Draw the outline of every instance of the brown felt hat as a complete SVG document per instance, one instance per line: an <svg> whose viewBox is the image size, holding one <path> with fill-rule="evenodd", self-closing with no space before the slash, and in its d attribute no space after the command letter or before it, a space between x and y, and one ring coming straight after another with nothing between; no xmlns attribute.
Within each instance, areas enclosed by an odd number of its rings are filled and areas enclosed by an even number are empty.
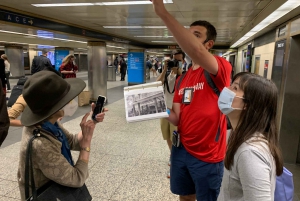
<svg viewBox="0 0 300 201"><path fill-rule="evenodd" d="M23 92L23 96L27 104L21 118L21 123L25 126L31 126L36 124L50 117L62 108L73 99L81 92L82 92L86 85L84 81L80 79L76 78L63 79L63 78L52 72L48 71L41 71L31 76L26 82L24 86Z"/></svg>

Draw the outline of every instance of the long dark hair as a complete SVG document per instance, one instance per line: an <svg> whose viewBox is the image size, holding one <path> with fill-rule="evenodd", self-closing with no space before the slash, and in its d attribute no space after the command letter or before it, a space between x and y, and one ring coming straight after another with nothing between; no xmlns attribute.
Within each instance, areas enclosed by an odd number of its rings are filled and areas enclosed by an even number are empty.
<svg viewBox="0 0 300 201"><path fill-rule="evenodd" d="M277 100L278 92L277 88L273 82L255 74L247 73L238 73L233 79L233 81L240 77L239 86L243 91L244 95L245 109L241 113L236 129L232 132L228 141L228 142L225 160L225 165L226 169L230 170L233 164L234 156L237 150L241 145L243 143L250 139L256 133L261 133L268 142L268 146L273 157L274 157L276 166L276 173L278 176L282 174L283 170L283 161L281 151L279 147L279 141L278 132L276 124L277 104Z"/></svg>

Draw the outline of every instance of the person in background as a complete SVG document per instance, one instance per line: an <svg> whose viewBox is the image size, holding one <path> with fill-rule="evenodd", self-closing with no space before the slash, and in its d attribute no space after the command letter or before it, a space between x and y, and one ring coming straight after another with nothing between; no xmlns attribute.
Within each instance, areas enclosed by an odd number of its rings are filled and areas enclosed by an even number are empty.
<svg viewBox="0 0 300 201"><path fill-rule="evenodd" d="M31 70L31 74L33 74L45 69L45 68L49 67L53 68L53 67L49 58L47 58L48 51L47 49L43 49L42 51L42 55L35 57L32 62Z"/></svg>
<svg viewBox="0 0 300 201"><path fill-rule="evenodd" d="M8 58L6 54L2 54L1 57L4 61L5 67L6 85L7 83L7 92L11 92L11 89L9 80L10 74L10 64Z"/></svg>
<svg viewBox="0 0 300 201"><path fill-rule="evenodd" d="M4 58L3 60L0 56L0 79L2 84L2 88L4 92L5 96L6 94L6 80L5 69L5 65Z"/></svg>
<svg viewBox="0 0 300 201"><path fill-rule="evenodd" d="M125 81L125 78L127 70L127 66L126 62L124 58L122 58L120 62L120 66L121 66L120 70L121 76L121 80L119 81Z"/></svg>
<svg viewBox="0 0 300 201"><path fill-rule="evenodd" d="M74 64L75 56L71 54L70 54L64 58L61 65L59 69L61 73L63 78L76 78L76 74L78 71L78 67Z"/></svg>
<svg viewBox="0 0 300 201"><path fill-rule="evenodd" d="M229 88L224 88L219 97L218 104L219 108L223 114L227 115L230 120L233 129L229 137L225 159L225 167L221 191L218 201L259 201L274 200L274 193L276 185L276 175L279 176L283 173L283 160L279 146L279 140L276 122L278 90L273 82L255 74L241 72L234 77L233 82ZM253 121L258 118L260 121Z"/></svg>
<svg viewBox="0 0 300 201"><path fill-rule="evenodd" d="M114 61L114 65L116 69L116 73L118 73L118 67L119 63L118 58L117 56Z"/></svg>
<svg viewBox="0 0 300 201"><path fill-rule="evenodd" d="M6 99L6 95L5 97L4 91L1 90L2 86L2 82L0 82L0 103L1 101L0 108L0 146L1 146L5 139L8 133L9 125L9 120L7 112Z"/></svg>
<svg viewBox="0 0 300 201"><path fill-rule="evenodd" d="M179 67L183 69L184 72L187 71L187 64L185 60L185 53L181 50L175 50L172 52L173 58L174 59L178 61L179 61Z"/></svg>
<svg viewBox="0 0 300 201"><path fill-rule="evenodd" d="M154 58L152 62L152 66L151 70L153 73L153 77L157 77L157 72L156 68L157 64L157 60L155 59ZM157 68L158 68L158 67L157 66ZM155 74L155 75L154 76L154 74Z"/></svg>
<svg viewBox="0 0 300 201"><path fill-rule="evenodd" d="M47 71L34 74L26 81L23 91L23 97L27 104L25 109L21 118L21 123L25 126L23 130L20 151L19 166L17 176L20 192L21 200L28 200L25 197L25 167L26 151L28 142L33 136L33 131L38 132L42 135L49 138L39 137L32 142L32 153L33 173L37 190L51 180L63 186L77 188L82 187L88 178L88 166L91 147L91 143L95 127L98 122L102 122L105 114L101 113L96 116L96 121L88 120L88 116L90 115L90 111L84 115L80 124L81 130L78 134L74 135L68 132L61 124L57 122L58 118L65 115L65 106L79 94L87 86L83 80L76 78L64 79L52 72ZM74 163L70 150L80 151L78 160ZM96 105L92 104L91 111Z"/></svg>
<svg viewBox="0 0 300 201"><path fill-rule="evenodd" d="M158 78L157 77L157 81L161 81L163 85L164 89L164 95L167 106L167 108L171 109L172 108L174 93L175 84L176 80L182 73L182 68L174 67L167 74L168 70L168 60L164 61L164 66L162 72ZM166 140L168 147L170 151L171 156L173 131L177 131L177 127L175 126L166 119L162 118L161 120L160 118L160 123L162 135L164 140ZM170 178L170 171L169 170L166 177ZM168 165L170 166L171 164L171 157L170 157Z"/></svg>

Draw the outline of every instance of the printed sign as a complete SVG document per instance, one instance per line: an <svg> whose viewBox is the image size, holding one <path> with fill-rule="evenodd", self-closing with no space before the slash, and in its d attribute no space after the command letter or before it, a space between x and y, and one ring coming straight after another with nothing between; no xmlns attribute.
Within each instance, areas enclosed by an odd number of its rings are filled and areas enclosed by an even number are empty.
<svg viewBox="0 0 300 201"><path fill-rule="evenodd" d="M128 83L133 84L142 84L145 82L144 77L144 70L145 72L144 65L145 64L144 53L142 52L129 52L128 55Z"/></svg>
<svg viewBox="0 0 300 201"><path fill-rule="evenodd" d="M55 50L55 69L59 71L59 68L62 63L63 59L68 55L69 55L69 50Z"/></svg>

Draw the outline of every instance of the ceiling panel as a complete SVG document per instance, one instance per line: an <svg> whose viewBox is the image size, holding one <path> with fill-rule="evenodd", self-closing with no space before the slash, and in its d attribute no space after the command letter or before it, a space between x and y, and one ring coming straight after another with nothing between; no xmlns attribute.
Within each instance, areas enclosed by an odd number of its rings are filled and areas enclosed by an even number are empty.
<svg viewBox="0 0 300 201"><path fill-rule="evenodd" d="M165 36L172 35L165 29L106 29L102 26L127 26L131 25L154 26L164 26L163 22L158 18L153 10L152 5L109 6L93 6L61 7L40 8L30 5L36 3L62 3L62 0L1 0L0 5L26 12L42 17L52 19L98 31L152 44L152 40L172 41L172 38L138 38L134 36ZM189 26L193 21L200 20L206 20L210 22L217 28L218 32L217 44L230 44L233 38L239 32L257 16L272 0L181 0L173 0L174 4L166 4L167 9L179 22L185 26ZM88 2L90 3L101 2L101 0L64 0L63 3L83 3ZM103 2L114 1L124 1L122 0L102 0ZM0 26L1 30L6 27Z"/></svg>

